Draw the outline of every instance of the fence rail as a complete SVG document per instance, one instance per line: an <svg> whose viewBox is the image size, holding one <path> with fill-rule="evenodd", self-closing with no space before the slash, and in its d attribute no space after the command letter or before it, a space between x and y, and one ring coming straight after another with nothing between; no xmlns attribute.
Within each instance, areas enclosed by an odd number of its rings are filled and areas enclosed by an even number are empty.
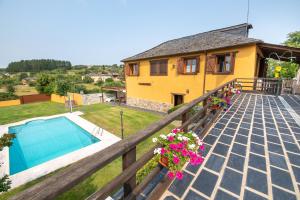
<svg viewBox="0 0 300 200"><path fill-rule="evenodd" d="M122 172L115 178L103 187L88 197L89 200L100 199L104 199L123 186L124 192L124 199L134 199L161 170L161 165L154 168L142 182L137 185L136 180L136 172L145 165L149 160L153 158L153 148L136 161L137 154L136 150L136 146L180 117L182 122L181 127L186 130L195 130L202 139L217 117L220 112L211 112L209 108L210 103L208 99L213 96L223 97L226 88L231 87L241 87L244 91L277 93L278 87L278 80L266 79L234 79L224 84L183 106L177 110L169 114L162 119L152 124L144 130L139 131L132 136L118 142L100 152L96 153L73 164L50 177L13 197L16 200L21 200L33 199L37 200L46 199L52 199L65 192L87 178L95 172L112 162L117 158L122 157ZM165 177L154 190L149 197L151 199L158 199L162 193L171 182ZM251 90L245 89L247 84L251 84ZM258 84L258 80L262 80L262 83ZM274 89L272 85L276 86Z"/></svg>
<svg viewBox="0 0 300 200"><path fill-rule="evenodd" d="M236 83L236 84L241 86L243 92L256 92L273 95L279 95L281 94L282 86L282 79L274 78L237 78Z"/></svg>

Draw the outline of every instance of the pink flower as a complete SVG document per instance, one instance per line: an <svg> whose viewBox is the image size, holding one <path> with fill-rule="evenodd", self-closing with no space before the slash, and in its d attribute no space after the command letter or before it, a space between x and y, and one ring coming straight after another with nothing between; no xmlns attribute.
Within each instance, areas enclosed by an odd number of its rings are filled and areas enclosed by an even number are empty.
<svg viewBox="0 0 300 200"><path fill-rule="evenodd" d="M170 149L175 150L177 149L177 145L175 144L169 144Z"/></svg>
<svg viewBox="0 0 300 200"><path fill-rule="evenodd" d="M239 90L238 89L236 93L239 94L242 92Z"/></svg>
<svg viewBox="0 0 300 200"><path fill-rule="evenodd" d="M171 131L171 132L176 134L181 131L179 128L176 128Z"/></svg>
<svg viewBox="0 0 300 200"><path fill-rule="evenodd" d="M174 164L178 164L180 161L180 159L176 156L174 156L173 159Z"/></svg>
<svg viewBox="0 0 300 200"><path fill-rule="evenodd" d="M200 150L203 151L205 150L205 145L204 144L200 146Z"/></svg>
<svg viewBox="0 0 300 200"><path fill-rule="evenodd" d="M176 172L176 177L178 180L182 180L183 178L183 173L179 171Z"/></svg>
<svg viewBox="0 0 300 200"><path fill-rule="evenodd" d="M183 149L181 153L182 153L182 155L186 157L189 153L188 150L184 149Z"/></svg>
<svg viewBox="0 0 300 200"><path fill-rule="evenodd" d="M161 155L163 155L168 151L163 148L161 148Z"/></svg>
<svg viewBox="0 0 300 200"><path fill-rule="evenodd" d="M177 148L182 149L184 146L184 144L180 143L178 143L177 146Z"/></svg>
<svg viewBox="0 0 300 200"><path fill-rule="evenodd" d="M169 135L168 140L172 142L173 140L174 142L174 137L172 136L170 136Z"/></svg>
<svg viewBox="0 0 300 200"><path fill-rule="evenodd" d="M172 179L176 176L175 175L174 173L169 171L167 175L169 179L173 180Z"/></svg>

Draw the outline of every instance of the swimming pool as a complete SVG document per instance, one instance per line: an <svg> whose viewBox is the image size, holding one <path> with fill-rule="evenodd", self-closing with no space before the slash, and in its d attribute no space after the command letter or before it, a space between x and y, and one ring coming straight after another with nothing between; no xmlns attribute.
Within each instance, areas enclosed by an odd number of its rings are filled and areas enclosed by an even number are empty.
<svg viewBox="0 0 300 200"><path fill-rule="evenodd" d="M16 138L13 140L13 144L9 149L9 166L10 176L48 161L85 147L100 141L101 140L95 137L72 121L65 117L55 117L57 118L45 119L40 119L27 122L24 124L9 127L7 132L16 134Z"/></svg>

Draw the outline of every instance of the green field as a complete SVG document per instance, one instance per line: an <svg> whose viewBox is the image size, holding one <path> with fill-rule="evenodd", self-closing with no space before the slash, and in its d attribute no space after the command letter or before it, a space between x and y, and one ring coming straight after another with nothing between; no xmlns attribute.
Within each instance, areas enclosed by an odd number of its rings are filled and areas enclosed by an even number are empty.
<svg viewBox="0 0 300 200"><path fill-rule="evenodd" d="M124 114L124 128L125 137L127 137L146 127L152 123L162 118L162 116L155 114L117 106L113 106L105 104L94 104L96 105L82 106L75 109L85 113L82 117L92 122L114 134L120 137L120 111L123 110ZM51 102L47 102L45 103L41 103L27 104L16 106L0 108L0 124L5 124L18 121L29 118L63 113L68 112L64 105ZM118 175L121 171L121 160L120 158L94 174L83 182L61 196L57 199L84 199L110 180ZM0 195L0 199L7 199L13 195L44 179L44 177L12 190L7 193ZM139 157L153 146L151 138L138 145L137 151ZM169 131L173 126L171 125L162 131Z"/></svg>

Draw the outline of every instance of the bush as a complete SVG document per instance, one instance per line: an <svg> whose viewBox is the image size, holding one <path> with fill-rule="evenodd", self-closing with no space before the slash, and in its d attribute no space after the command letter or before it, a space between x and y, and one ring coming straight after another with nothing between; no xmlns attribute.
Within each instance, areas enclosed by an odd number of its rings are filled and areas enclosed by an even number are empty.
<svg viewBox="0 0 300 200"><path fill-rule="evenodd" d="M84 83L93 83L94 81L91 77L87 76L85 76L83 80Z"/></svg>
<svg viewBox="0 0 300 200"><path fill-rule="evenodd" d="M15 91L15 89L13 85L12 84L8 84L10 85L7 85L7 92L13 94Z"/></svg>
<svg viewBox="0 0 300 200"><path fill-rule="evenodd" d="M156 167L158 166L159 156L155 155L157 156L155 156L138 171L136 176L137 180L137 183L141 183L146 176Z"/></svg>
<svg viewBox="0 0 300 200"><path fill-rule="evenodd" d="M105 81L105 82L110 83L110 82L114 82L115 81L111 78L107 78Z"/></svg>
<svg viewBox="0 0 300 200"><path fill-rule="evenodd" d="M20 98L18 96L11 93L6 93L0 92L0 101L14 100Z"/></svg>
<svg viewBox="0 0 300 200"><path fill-rule="evenodd" d="M101 80L99 80L94 84L97 86L102 86L104 84L103 80L99 79Z"/></svg>
<svg viewBox="0 0 300 200"><path fill-rule="evenodd" d="M93 88L95 89L86 90L85 94L87 94L100 93L101 91L101 90L97 88Z"/></svg>
<svg viewBox="0 0 300 200"><path fill-rule="evenodd" d="M71 92L76 93L84 92L82 93L86 94L87 92L87 90L85 86L83 85L75 85L73 89L72 88Z"/></svg>
<svg viewBox="0 0 300 200"><path fill-rule="evenodd" d="M102 85L104 86L109 87L124 87L125 86L123 82L119 81L115 81L117 82L106 82Z"/></svg>
<svg viewBox="0 0 300 200"><path fill-rule="evenodd" d="M168 110L167 113L169 114L175 111L184 105L186 104L180 104L178 105L173 107Z"/></svg>

